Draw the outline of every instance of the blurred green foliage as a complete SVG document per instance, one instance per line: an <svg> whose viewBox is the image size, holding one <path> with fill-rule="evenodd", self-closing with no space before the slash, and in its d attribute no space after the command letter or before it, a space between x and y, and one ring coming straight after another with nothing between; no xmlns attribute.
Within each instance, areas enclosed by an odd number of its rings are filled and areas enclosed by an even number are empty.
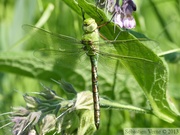
<svg viewBox="0 0 180 135"><path fill-rule="evenodd" d="M41 47L41 44L31 39L28 39L26 34L21 27L24 24L30 24L35 25L41 17L44 11L51 3L54 7L48 20L45 21L44 28L50 31L74 37L81 40L82 32L82 17L78 15L62 1L58 0L45 0L47 1L35 0L24 1L18 0L15 1L11 0L1 0L0 7L0 47L1 53L0 57L7 58L8 63L8 56L14 56L20 65L22 60L15 57L16 53L22 53L22 58L28 61L28 57L36 58L33 54L34 50ZM133 31L141 32L151 39L157 41L158 45L155 49L159 48L163 51L166 51L179 48L180 40L180 24L179 26L180 18L180 2L177 0L148 0L144 1L134 1L137 5L137 10L135 13L135 17L137 22L137 26ZM19 75L20 71L15 68L11 69L7 67L0 67L0 91L0 114L11 111L11 106L16 106L25 105L22 95L26 92L31 92L43 90L40 84L40 81L47 86L51 86L57 93L63 97L67 95L59 88L60 87L44 75L42 75L42 79L36 79L35 74L20 73L25 75L23 76ZM141 114L133 112L116 110L100 109L102 110L101 121L101 126L97 134L123 134L123 128L136 127L175 127L175 126L161 120L154 116L146 114ZM100 72L99 74L100 86L100 94L121 103L130 104L140 107L148 107L148 102L143 93L133 79L128 77L128 75L123 75L117 78L116 83L119 82L113 92L113 74L104 74ZM76 68L75 71L69 70L66 72L60 70L56 77L52 73L52 78L59 79L58 74L63 75L65 80L73 84L77 91L87 90L91 90L91 74L85 69L81 70ZM178 110L180 110L179 99L180 101L180 88L179 84L180 80L179 76L180 72L178 69L179 63L169 64L169 72L170 74L167 94L171 101L174 103ZM0 127L6 123L8 123L8 117L0 116ZM0 134L10 134L9 126L7 130L0 129ZM39 67L39 73L43 67L43 64L35 65L32 64L32 68ZM49 67L46 71L48 72L53 67Z"/></svg>

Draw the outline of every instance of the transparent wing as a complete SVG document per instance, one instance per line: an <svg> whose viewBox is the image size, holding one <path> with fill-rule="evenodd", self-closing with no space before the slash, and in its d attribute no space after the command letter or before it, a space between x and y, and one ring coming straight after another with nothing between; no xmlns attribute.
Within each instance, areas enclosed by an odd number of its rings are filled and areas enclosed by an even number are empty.
<svg viewBox="0 0 180 135"><path fill-rule="evenodd" d="M49 59L50 61L51 59L53 63L55 60L57 65L67 67L69 68L73 68L75 65L79 65L79 67L82 67L82 62L87 63L89 59L88 59L86 55L84 55L85 53L83 49L83 44L81 44L81 41L71 37L59 34L56 34L34 26L28 25L23 25L23 29L30 34L30 36L37 41L42 43L45 44L46 44L46 46L37 50L35 50L34 55L37 58L45 62Z"/></svg>
<svg viewBox="0 0 180 135"><path fill-rule="evenodd" d="M52 58L56 60L58 64L68 67L73 67L72 65L76 63L80 65L83 65L80 63L84 62L86 64L88 60L88 64L89 63L89 59L86 55L82 55L85 53L83 49L83 44L81 44L81 41L74 39L74 38L58 34L53 33L30 25L23 25L23 29L33 34L33 37L37 40L45 44L49 44L49 42L53 49L49 49L48 47L35 51L34 55L38 58L43 59L45 62L48 58ZM126 40L106 41L101 43L97 42L94 42L94 44L99 44L100 50L99 52L100 56L99 60L101 64L105 66L105 68L110 69L110 70L115 68L116 62L118 60L122 60L128 62L134 63L134 64L138 65L139 62L146 63L150 63L154 66L154 63L150 55L148 57L148 53L149 53L147 49L142 49L147 47L143 46L138 46L140 45L140 41L149 41L149 39L145 38L141 39L130 39ZM143 66L143 64L141 68L142 70Z"/></svg>
<svg viewBox="0 0 180 135"><path fill-rule="evenodd" d="M138 69L139 70L144 70L144 73L147 74L151 74L151 71L147 69L155 68L159 66L158 61L156 62L152 60L148 59L135 57L122 55L111 54L109 53L99 52L99 61L100 65L104 65L102 67L107 70L114 73L118 61L123 64L127 67L128 66L126 65L131 66L135 69L134 70ZM119 66L119 70L117 70L117 73L121 73L122 67L123 66ZM146 70L148 71L145 71Z"/></svg>
<svg viewBox="0 0 180 135"><path fill-rule="evenodd" d="M83 46L80 41L74 38L67 36L59 34L53 33L43 29L35 27L35 26L25 24L25 25L22 26L24 30L30 34L30 37L31 35L33 39L37 40L37 41L47 45L46 47L47 49L51 48L59 50L59 49L62 50L60 49L71 51L79 51L79 49Z"/></svg>
<svg viewBox="0 0 180 135"><path fill-rule="evenodd" d="M65 51L61 50L45 49L39 49L34 52L34 56L38 58L44 62L46 62L48 60L49 60L48 62L53 61L51 62L56 64L56 66L66 67L67 68L71 68L71 69L75 67L80 68L84 68L85 64L87 66L90 64L89 59L89 58L85 53L85 52L80 50L78 51Z"/></svg>
<svg viewBox="0 0 180 135"><path fill-rule="evenodd" d="M144 55L147 55L149 53L149 49L145 46L140 43L143 42L153 42L153 41L146 38L142 38L138 39L137 38L135 39L122 40L110 41L104 41L99 43L99 52L98 50L99 56L99 67L100 69L102 64L102 68L108 71L109 72L114 73L114 69L115 71L117 61L123 60L129 62L138 64L139 61L143 62L148 63L154 63L154 61L149 58L150 57ZM118 70L118 73L123 73L120 71L123 71L121 66L121 69Z"/></svg>
<svg viewBox="0 0 180 135"><path fill-rule="evenodd" d="M113 54L118 51L113 51L117 49L117 48L124 53L131 55L131 54L139 52L140 50L138 46L141 44L141 49L142 47L151 49L153 52L157 53L161 52L161 50L157 43L157 42L154 41L150 39L144 38L135 38L135 39L119 40L107 41L109 40L105 41L99 43L100 50L103 50L105 52L113 52Z"/></svg>
<svg viewBox="0 0 180 135"><path fill-rule="evenodd" d="M104 69L108 68L108 70L112 70L116 72L117 73L121 73L122 69L122 66L118 67L117 71L116 69L115 71L116 67L118 61L122 63L133 75L141 86L147 90L148 92L153 90L155 88L153 87L158 87L158 82L163 83L167 80L165 80L166 74L166 68L162 61L150 48L146 46L137 39L130 39L126 40L123 40L123 43L121 40L117 41L110 41L108 45L108 41L106 41L106 44L100 43L99 48L100 46L99 53L99 65L104 65ZM150 41L146 41L144 42L148 42Z"/></svg>

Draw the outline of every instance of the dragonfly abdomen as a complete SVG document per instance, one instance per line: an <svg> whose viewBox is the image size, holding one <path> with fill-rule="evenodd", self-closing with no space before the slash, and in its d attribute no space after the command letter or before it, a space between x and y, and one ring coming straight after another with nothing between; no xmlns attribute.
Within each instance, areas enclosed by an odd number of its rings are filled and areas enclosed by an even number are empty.
<svg viewBox="0 0 180 135"><path fill-rule="evenodd" d="M92 90L93 94L94 108L94 119L97 130L98 129L100 124L100 105L99 101L100 103L99 98L98 84L98 80L97 67L97 62L98 56L91 56L90 59L91 63L92 77Z"/></svg>

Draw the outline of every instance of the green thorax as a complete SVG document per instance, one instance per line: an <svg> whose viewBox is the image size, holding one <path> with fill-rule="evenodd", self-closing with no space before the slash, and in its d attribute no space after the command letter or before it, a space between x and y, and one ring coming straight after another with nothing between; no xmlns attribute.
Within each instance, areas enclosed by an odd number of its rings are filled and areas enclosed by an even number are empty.
<svg viewBox="0 0 180 135"><path fill-rule="evenodd" d="M99 35L97 27L97 25L94 19L90 18L89 18L85 20L84 19L83 27L84 33L82 38L82 42L85 46L84 47L85 52L86 50L87 55L91 56L96 55L97 55L96 51L97 52L99 48L98 44L99 40Z"/></svg>

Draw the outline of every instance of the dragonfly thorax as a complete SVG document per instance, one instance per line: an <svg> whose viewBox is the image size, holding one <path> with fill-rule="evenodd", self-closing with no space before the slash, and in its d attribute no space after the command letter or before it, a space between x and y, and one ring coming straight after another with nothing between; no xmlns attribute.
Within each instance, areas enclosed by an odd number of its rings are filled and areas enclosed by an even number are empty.
<svg viewBox="0 0 180 135"><path fill-rule="evenodd" d="M93 44L89 46L85 45L83 48L84 52L85 51L88 56L94 56L98 54L99 53L97 53L99 49L98 46L94 46Z"/></svg>
<svg viewBox="0 0 180 135"><path fill-rule="evenodd" d="M99 34L97 28L96 30L90 33L84 33L83 37L82 35L82 41L81 39L82 44L87 45L97 44L98 41L99 43Z"/></svg>
<svg viewBox="0 0 180 135"><path fill-rule="evenodd" d="M99 34L98 32L97 25L94 19L90 18L88 20L87 18L84 22L84 36L83 34L82 39L81 41L83 45L84 43L84 48L83 48L87 55L90 56L96 55L98 50L99 50L99 44L98 46L99 40Z"/></svg>
<svg viewBox="0 0 180 135"><path fill-rule="evenodd" d="M90 18L89 18L85 20L84 19L83 28L84 32L87 33L91 33L96 30L98 26L97 25L94 19Z"/></svg>
<svg viewBox="0 0 180 135"><path fill-rule="evenodd" d="M86 34L83 35L82 39L81 43L82 42L83 45L84 43L84 47L83 48L87 55L89 56L96 55L98 50L99 50L99 44L98 46L99 41L98 43L99 39L99 36L98 31L94 31L94 32Z"/></svg>

